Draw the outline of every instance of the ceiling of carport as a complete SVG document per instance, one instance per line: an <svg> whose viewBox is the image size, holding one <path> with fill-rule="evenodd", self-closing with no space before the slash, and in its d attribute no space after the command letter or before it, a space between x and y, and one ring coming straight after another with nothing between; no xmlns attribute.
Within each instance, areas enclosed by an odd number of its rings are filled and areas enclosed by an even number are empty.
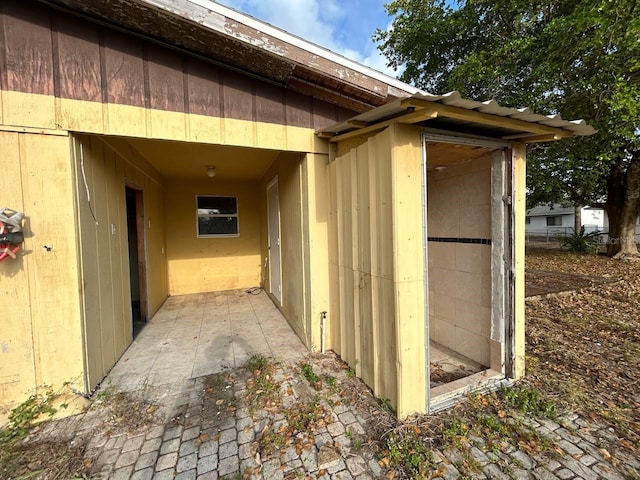
<svg viewBox="0 0 640 480"><path fill-rule="evenodd" d="M272 150L171 141L140 139L126 139L126 142L151 164L162 175L167 178L207 178L207 165L216 166L216 175L211 181L232 181L247 180L256 181L262 178L273 161L281 152Z"/></svg>

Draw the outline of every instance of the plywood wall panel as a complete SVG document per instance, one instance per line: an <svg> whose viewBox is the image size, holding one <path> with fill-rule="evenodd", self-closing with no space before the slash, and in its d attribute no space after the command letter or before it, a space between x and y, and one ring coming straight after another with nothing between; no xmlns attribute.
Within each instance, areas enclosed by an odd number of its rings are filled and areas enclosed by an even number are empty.
<svg viewBox="0 0 640 480"><path fill-rule="evenodd" d="M144 190L146 221L150 211L154 222L151 229L145 224L146 245L154 250L148 257L147 269L149 288L149 314L155 313L167 296L166 265L164 254L164 196L159 174L124 143L116 139L103 139L93 136L77 136L75 152L77 172L81 176L81 159L84 158L84 169L87 176L92 207L98 220L98 226L94 221L87 200L83 180L79 178L78 207L80 226L83 284L89 389L93 389L108 372L132 341L132 329L125 191L125 181L131 181ZM83 156L79 155L81 144Z"/></svg>
<svg viewBox="0 0 640 480"><path fill-rule="evenodd" d="M172 51L153 45L145 46L147 61L149 92L148 90L150 108L153 109L177 112L185 112L185 94L183 64L182 56Z"/></svg>
<svg viewBox="0 0 640 480"><path fill-rule="evenodd" d="M187 58L184 63L188 86L187 90L188 98L188 113L216 117L222 117L221 98L221 94L222 86L219 79L220 74L218 68L210 64L195 59Z"/></svg>
<svg viewBox="0 0 640 480"><path fill-rule="evenodd" d="M103 30L104 46L104 79L107 89L107 101L111 103L142 107L148 106L146 102L145 87L145 78L142 43L138 40L110 30Z"/></svg>
<svg viewBox="0 0 640 480"><path fill-rule="evenodd" d="M111 225L108 206L108 193L106 180L109 173L108 163L105 157L105 146L98 138L92 137L88 139L91 145L91 156L85 159L85 164L89 161L93 162L94 189L91 193L93 200L93 207L98 223L95 227L96 243L98 254L97 278L85 277L85 281L97 283L99 291L100 315L100 326L103 361L106 370L112 365L117 357L116 350L114 320L115 316L113 299L114 293L114 287L111 276L111 266L113 261L111 257L110 238Z"/></svg>
<svg viewBox="0 0 640 480"><path fill-rule="evenodd" d="M285 125L285 105L284 101L285 97L282 89L272 85L264 84L256 84L256 119L258 122L279 124L280 125Z"/></svg>
<svg viewBox="0 0 640 480"><path fill-rule="evenodd" d="M20 146L23 181L24 208L29 218L27 235L31 238L24 246L29 253L29 288L35 351L38 364L36 379L38 386L49 384L59 386L68 380L75 388L83 389L83 362L80 317L79 276L77 261L77 241L69 138L61 136L24 135Z"/></svg>
<svg viewBox="0 0 640 480"><path fill-rule="evenodd" d="M286 124L299 126L305 128L312 128L312 98L292 91L287 92L285 97L286 107L285 111L286 115Z"/></svg>
<svg viewBox="0 0 640 480"><path fill-rule="evenodd" d="M99 274L99 259L96 235L95 220L89 207L91 199L95 205L95 200L90 193L95 191L94 172L95 161L91 159L94 154L90 143L84 144L74 137L74 155L77 160L76 165L76 175L78 208L79 237L81 248L82 290L84 322L84 333L87 352L92 352L85 359L87 372L86 373L88 385L94 386L103 378L107 371L104 361L102 338L102 318L100 304L100 288L99 283L91 280L97 278ZM80 160L88 157L87 161Z"/></svg>
<svg viewBox="0 0 640 480"><path fill-rule="evenodd" d="M2 324L0 331L0 404L6 404L13 399L23 400L36 388L36 361L34 357L32 314L29 292L29 271L31 264L30 258L21 254L16 260L9 259L2 263L0 270L0 294L4 300ZM0 131L0 150L2 154L4 174L0 179L0 189L3 193L3 201L6 207L25 212L22 184L23 178L20 162L20 134Z"/></svg>
<svg viewBox="0 0 640 480"><path fill-rule="evenodd" d="M332 290L331 313L340 319L340 354L357 372L378 396L389 399L402 416L425 410L425 323L422 265L422 191L420 131L409 126L405 131L395 126L377 134L338 144L338 156L331 164L331 236L338 253L330 257L331 282L339 285Z"/></svg>
<svg viewBox="0 0 640 480"><path fill-rule="evenodd" d="M307 333L304 305L304 288L302 220L302 196L301 159L299 155L291 154L282 154L279 158L278 186L279 190L281 233L283 307L287 313L287 318L294 326L301 338L307 343Z"/></svg>
<svg viewBox="0 0 640 480"><path fill-rule="evenodd" d="M5 55L7 72L6 81L6 88L10 90L49 95L54 95L53 67L50 17L47 9L38 5L30 5L28 13L16 2L6 2L3 6L5 42Z"/></svg>
<svg viewBox="0 0 640 480"><path fill-rule="evenodd" d="M5 2L2 15L3 45L0 51L0 87L3 91L1 116L7 124L39 128L68 128L75 131L127 135L146 134L153 130L145 117L126 108L130 107L203 116L207 118L238 120L318 130L357 113L329 103L225 69L150 42L31 3ZM181 134L175 139L184 139L185 135L200 141L218 141L217 129L208 137L203 122L195 119L194 133L180 125ZM56 104L53 98L22 98L9 101L3 97L8 92L50 97L66 101ZM90 106L90 102L110 104L102 113ZM175 124L187 122L183 117L172 117ZM159 130L164 135L171 130L167 125ZM237 132L232 132L228 139L238 138ZM74 105L68 101L88 102Z"/></svg>
<svg viewBox="0 0 640 480"><path fill-rule="evenodd" d="M331 161L329 164L329 187L328 238L329 262L329 334L327 338L327 349L333 349L336 353L340 354L341 346L340 313L342 309L340 299L339 266L338 262L339 246L338 223L338 193L337 184L339 180L338 169L339 162Z"/></svg>
<svg viewBox="0 0 640 480"><path fill-rule="evenodd" d="M101 69L100 60L99 31L98 27L92 24L81 22L66 16L57 16L56 20L57 60L57 68L55 75L57 74L60 91L59 95L63 98L74 98L85 101L98 102L102 101Z"/></svg>
<svg viewBox="0 0 640 480"><path fill-rule="evenodd" d="M324 127L337 123L337 111L338 107L333 104L312 99L313 125L314 130L320 130Z"/></svg>
<svg viewBox="0 0 640 480"><path fill-rule="evenodd" d="M252 80L237 73L230 71L226 71L221 75L223 86L223 110L225 118L238 119L250 119L255 120L255 103Z"/></svg>

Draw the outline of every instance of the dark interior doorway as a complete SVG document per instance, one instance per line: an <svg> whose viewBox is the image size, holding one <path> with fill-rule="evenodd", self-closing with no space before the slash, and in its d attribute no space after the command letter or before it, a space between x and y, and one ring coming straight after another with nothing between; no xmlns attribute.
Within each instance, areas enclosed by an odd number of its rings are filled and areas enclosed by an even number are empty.
<svg viewBox="0 0 640 480"><path fill-rule="evenodd" d="M129 264L131 295L132 321L133 338L135 338L146 322L147 318L146 285L146 275L144 229L143 191L129 186L125 186L126 196L127 226L128 242Z"/></svg>

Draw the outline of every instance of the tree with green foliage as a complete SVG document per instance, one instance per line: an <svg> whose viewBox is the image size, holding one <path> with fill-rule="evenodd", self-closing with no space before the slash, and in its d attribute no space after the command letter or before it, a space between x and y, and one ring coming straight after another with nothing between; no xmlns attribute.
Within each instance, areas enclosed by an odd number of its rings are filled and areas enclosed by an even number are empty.
<svg viewBox="0 0 640 480"><path fill-rule="evenodd" d="M539 113L560 114L565 118L584 118L599 131L593 136L531 146L528 153L528 185L532 204L562 202L580 206L605 198L610 225L609 255L619 257L639 256L635 240L635 225L640 213L640 3L636 0L459 0L455 8L442 0L394 0L385 7L393 18L392 28L386 31L378 30L374 37L392 67L404 69L401 78L426 90L436 92L459 90L463 96L480 99L492 99L509 106L529 106Z"/></svg>

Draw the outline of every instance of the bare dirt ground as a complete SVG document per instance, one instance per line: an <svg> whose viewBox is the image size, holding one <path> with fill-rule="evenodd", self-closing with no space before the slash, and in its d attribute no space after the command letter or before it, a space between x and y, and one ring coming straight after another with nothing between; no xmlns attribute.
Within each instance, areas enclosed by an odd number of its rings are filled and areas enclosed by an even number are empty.
<svg viewBox="0 0 640 480"><path fill-rule="evenodd" d="M583 417L608 423L621 438L620 445L639 455L640 437L640 262L616 261L603 256L572 254L556 250L538 250L527 252L526 269L620 280L616 282L587 285L582 280L574 284L581 290L561 295L551 295L534 300L528 300L526 306L527 380L567 410L572 410Z"/></svg>

